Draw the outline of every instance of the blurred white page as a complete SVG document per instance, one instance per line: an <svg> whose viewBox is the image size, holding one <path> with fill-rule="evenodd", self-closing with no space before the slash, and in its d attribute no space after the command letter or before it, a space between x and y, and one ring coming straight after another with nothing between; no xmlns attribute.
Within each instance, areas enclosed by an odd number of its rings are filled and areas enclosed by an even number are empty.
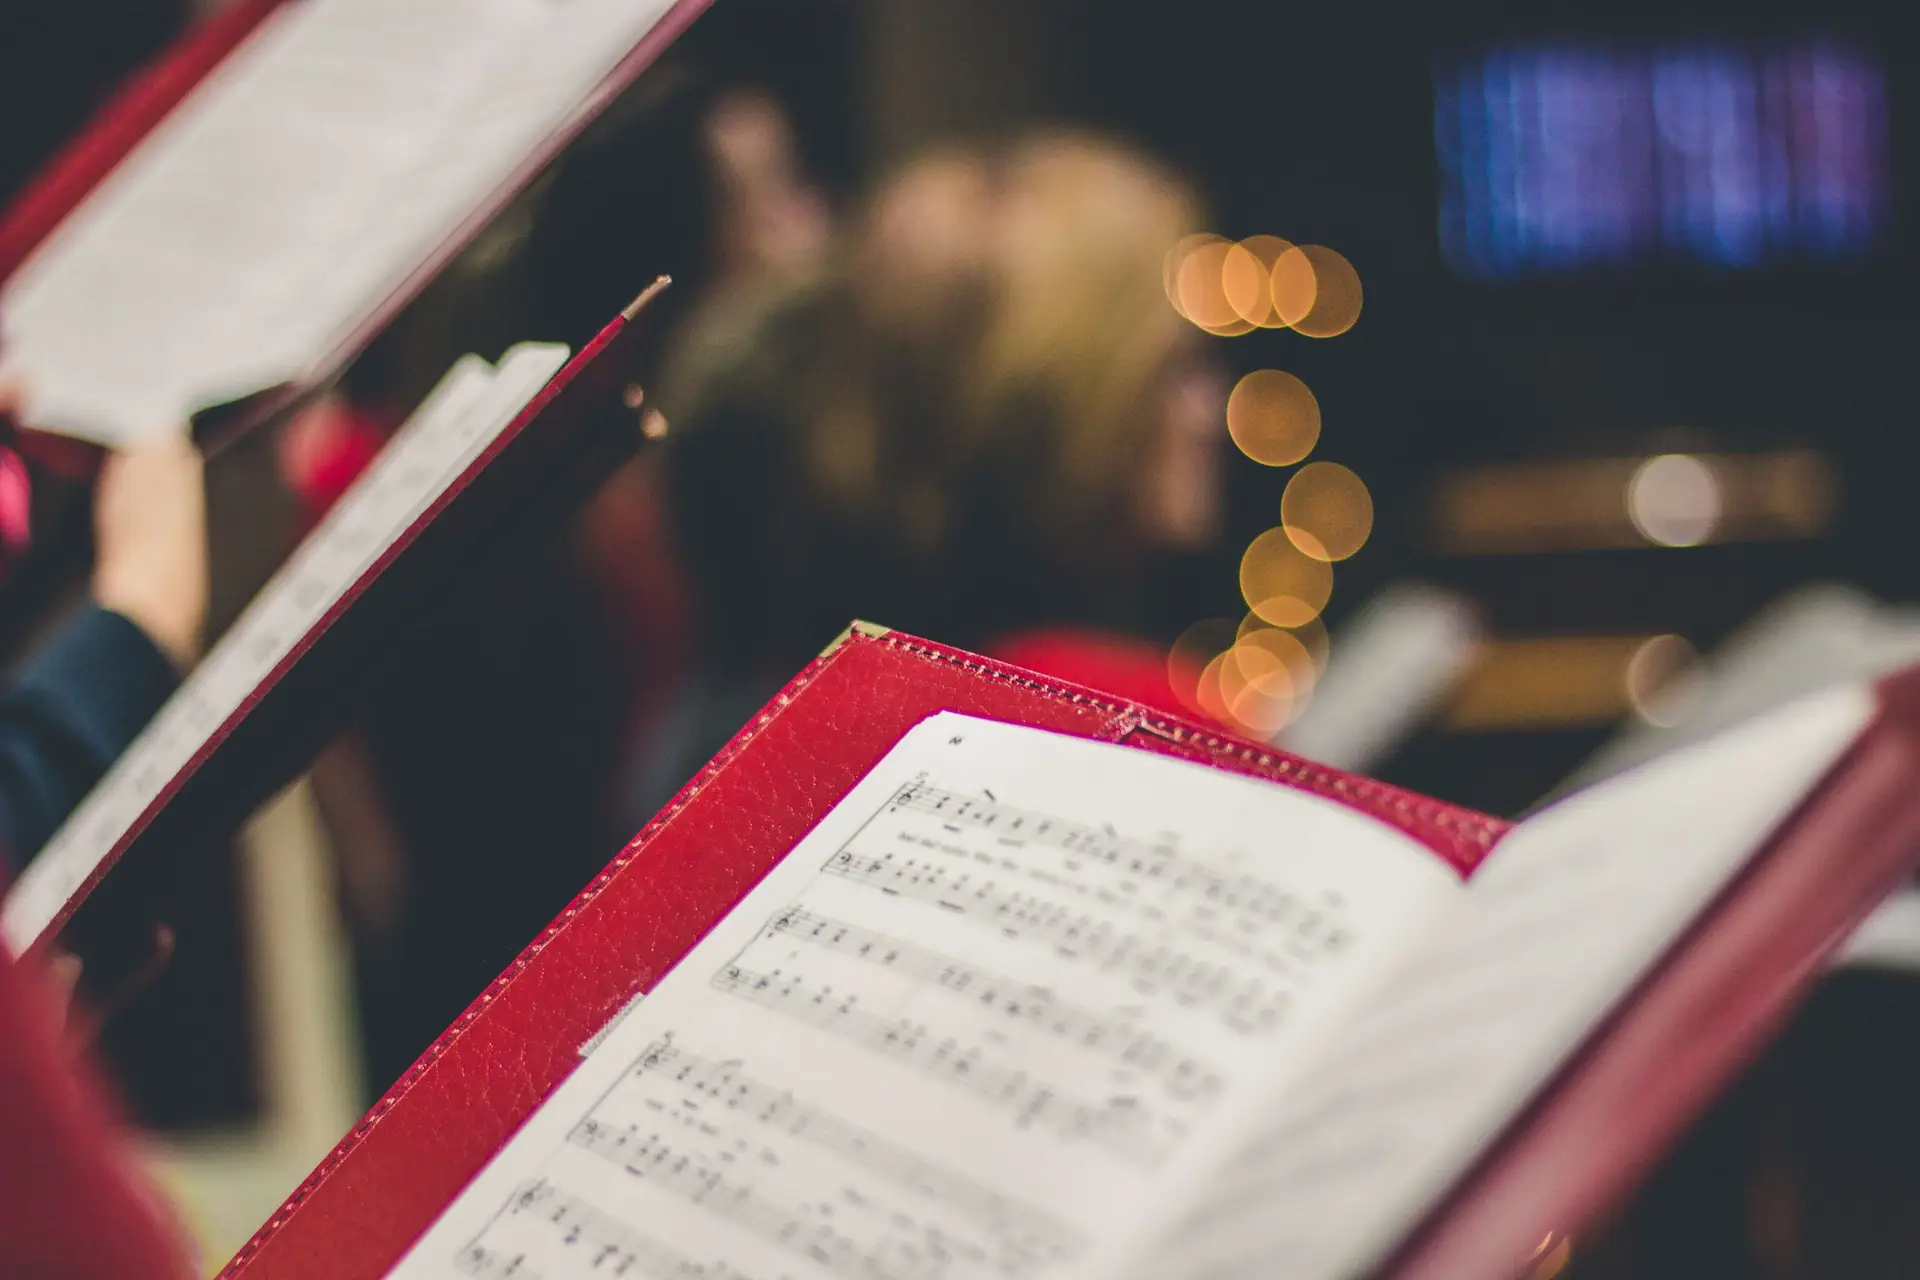
<svg viewBox="0 0 1920 1280"><path fill-rule="evenodd" d="M924 720L605 1038L420 1240L393 1274L404 1277L704 1277L708 1280L969 1280L1113 1276L1231 1143L1255 1101L1283 1085L1338 1011L1355 1003L1409 940L1464 891L1447 862L1390 828L1316 796L1131 749L946 713Z"/></svg>
<svg viewBox="0 0 1920 1280"><path fill-rule="evenodd" d="M1868 722L1874 703L1865 685L1848 685L1783 708L1749 725L1598 785L1531 817L1497 845L1452 909L1353 1023L1344 1028L1275 1112L1254 1124L1203 1204L1137 1276L1333 1280L1365 1274L1395 1247L1727 883Z"/></svg>
<svg viewBox="0 0 1920 1280"><path fill-rule="evenodd" d="M1303 713L1277 739L1286 749L1337 768L1364 773L1403 743L1473 661L1481 636L1480 624L1467 600L1453 592L1418 584L1397 584L1380 591L1333 639L1327 667Z"/></svg>
<svg viewBox="0 0 1920 1280"><path fill-rule="evenodd" d="M26 388L25 418L39 427L115 445L176 426L195 410L304 375L320 364L505 185L670 7L671 0L291 0L224 61L102 184L0 290L0 361Z"/></svg>
<svg viewBox="0 0 1920 1280"><path fill-rule="evenodd" d="M1920 659L1920 611L1884 604L1854 587L1830 583L1803 587L1774 601L1725 640L1701 664L1656 701L1654 709L1667 723L1661 726L1634 719L1562 785L1571 788L1590 783L1685 744L1698 741L1801 696L1842 683L1880 676Z"/></svg>
<svg viewBox="0 0 1920 1280"><path fill-rule="evenodd" d="M285 563L15 882L0 906L0 936L16 956L34 943L77 891L212 735L241 713L256 689L311 634L317 633L330 611L445 489L464 472L567 360L567 347L556 344L520 344L505 354L497 370L477 356L467 355L455 364L369 467Z"/></svg>

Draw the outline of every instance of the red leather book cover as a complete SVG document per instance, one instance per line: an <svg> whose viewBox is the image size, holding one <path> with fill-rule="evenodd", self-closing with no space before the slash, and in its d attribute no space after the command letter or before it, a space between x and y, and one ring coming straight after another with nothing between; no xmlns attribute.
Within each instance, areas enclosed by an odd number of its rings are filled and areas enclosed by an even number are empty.
<svg viewBox="0 0 1920 1280"><path fill-rule="evenodd" d="M1335 799L1414 836L1463 873L1475 866L1507 828L1500 822L1223 735L1194 722L902 634L857 628L786 687L584 890L393 1087L232 1260L225 1277L351 1279L382 1276L478 1170L579 1062L578 1049L636 994L651 989L910 728L936 711L957 711L1191 759Z"/></svg>

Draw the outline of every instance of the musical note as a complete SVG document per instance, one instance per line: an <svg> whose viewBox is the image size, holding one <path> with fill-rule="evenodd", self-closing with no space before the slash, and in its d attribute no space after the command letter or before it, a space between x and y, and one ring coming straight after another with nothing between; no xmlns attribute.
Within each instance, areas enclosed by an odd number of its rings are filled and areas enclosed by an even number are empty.
<svg viewBox="0 0 1920 1280"><path fill-rule="evenodd" d="M642 1133L636 1125L617 1126L588 1115L569 1132L568 1142L609 1162L633 1177L646 1179L792 1253L827 1267L839 1275L869 1277L873 1280L936 1280L962 1268L978 1270L991 1264L980 1247L895 1211L885 1215L872 1239L864 1243L841 1227L826 1206L789 1203L757 1186L748 1177L726 1172L712 1156L678 1148L657 1133Z"/></svg>
<svg viewBox="0 0 1920 1280"><path fill-rule="evenodd" d="M1081 911L1048 898L1004 887L992 877L975 879L970 871L912 857L866 856L844 848L833 855L824 868L829 874L978 918L1010 937L1028 937L1051 945L1060 954L1085 961L1104 970L1125 972L1143 995L1165 992L1184 1007L1213 1010L1229 1028L1248 1034L1265 1034L1281 1026L1291 993L1303 979L1301 956L1262 956L1268 973L1245 973L1222 962L1207 963L1174 947L1113 926L1112 911Z"/></svg>
<svg viewBox="0 0 1920 1280"><path fill-rule="evenodd" d="M647 1280L755 1280L722 1261L697 1262L541 1178L520 1190L503 1212L506 1219L532 1218L548 1224L558 1237L563 1259L571 1256L593 1273L619 1277L643 1277ZM524 1253L509 1255L477 1241L459 1254L455 1268L477 1280L540 1280L539 1274L526 1266Z"/></svg>
<svg viewBox="0 0 1920 1280"><path fill-rule="evenodd" d="M1338 1012L1342 985L1373 973L1384 941L1416 932L1421 908L1457 886L1444 866L1371 823L1332 845L1316 808L1297 846L1255 850L1306 803L1298 796L1132 752L945 714L918 727L606 1035L411 1254L405 1280L456 1280L452 1259L469 1245L557 1280L625 1274L632 1280L711 1280L682 1264L716 1258L766 1280L1039 1280L1077 1274L1119 1275L1172 1224L1196 1170L1306 1057L1314 1027ZM661 1242L682 1256L643 1273L624 1230ZM1057 813L1019 806L1038 795Z"/></svg>
<svg viewBox="0 0 1920 1280"><path fill-rule="evenodd" d="M1091 863L1125 876L1137 892L1155 890L1203 904L1211 911L1225 913L1264 925L1285 927L1314 942L1336 949L1345 944L1339 926L1327 909L1305 902L1297 893L1267 877L1252 872L1224 869L1208 860L1182 853L1171 839L1149 840L1119 835L1109 823L1094 826L955 793L919 781L898 791L888 802L885 812L915 811L934 815L950 833L970 828L992 832L1002 847L1046 846L1071 855L1076 863ZM1084 877L1053 880L1062 887L1087 888ZM924 848L946 848L920 840Z"/></svg>
<svg viewBox="0 0 1920 1280"><path fill-rule="evenodd" d="M1274 924L1285 923L1303 908L1295 895L1261 877L1224 871L1204 861L1184 855L1169 841L1153 841L1119 835L1110 825L1083 824L994 801L967 796L919 782L902 788L889 803L892 810L908 809L931 814L952 830L969 827L991 832L1005 844L1043 844L1114 868L1152 884L1164 883L1177 892L1193 892L1213 902L1231 902L1237 912Z"/></svg>
<svg viewBox="0 0 1920 1280"><path fill-rule="evenodd" d="M1158 1077L1177 1099L1207 1099L1219 1091L1222 1081L1211 1068L1130 1019L1109 1017L1065 1002L1051 993L905 941L790 906L776 915L759 935L765 939L789 938L860 959L967 998L973 1008L1002 1014L1018 1024L1040 1030L1087 1050L1103 1053L1144 1074Z"/></svg>
<svg viewBox="0 0 1920 1280"><path fill-rule="evenodd" d="M800 977L758 973L734 964L724 968L711 980L714 987L801 1020L870 1051L875 1051L1015 1113L1019 1127L1050 1129L1066 1139L1091 1141L1130 1161L1149 1168L1159 1163L1186 1130L1185 1123L1151 1109L1136 1095L1115 1095L1101 1105L1078 1099L1071 1090L1046 1083L1023 1069L1005 1064L977 1044L964 1046L954 1037L937 1037L927 1025L905 1018L891 1019L860 1009L857 995L836 996L829 987L814 987Z"/></svg>
<svg viewBox="0 0 1920 1280"><path fill-rule="evenodd" d="M526 1266L524 1256L517 1254L509 1256L488 1249L477 1243L464 1250L456 1259L454 1265L460 1272L477 1280L541 1280L540 1274Z"/></svg>
<svg viewBox="0 0 1920 1280"><path fill-rule="evenodd" d="M824 1149L885 1177L889 1182L935 1200L987 1227L1000 1243L1009 1270L1023 1272L1036 1265L1072 1259L1084 1250L1085 1239L1054 1217L1003 1192L972 1181L817 1106L748 1075L738 1061L716 1062L659 1040L640 1055L633 1074L662 1076L733 1111Z"/></svg>

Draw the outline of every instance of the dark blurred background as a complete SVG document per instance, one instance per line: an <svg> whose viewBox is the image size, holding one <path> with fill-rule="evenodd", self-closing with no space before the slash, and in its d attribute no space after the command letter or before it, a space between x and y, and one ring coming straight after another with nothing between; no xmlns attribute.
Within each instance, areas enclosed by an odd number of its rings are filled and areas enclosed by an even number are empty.
<svg viewBox="0 0 1920 1280"><path fill-rule="evenodd" d="M1370 489L1377 525L1363 552L1339 565L1326 619L1333 631L1382 585L1411 576L1465 590L1497 635L1676 634L1703 651L1787 588L1817 578L1841 578L1888 599L1915 593L1903 536L1913 459L1905 428L1904 300L1910 295L1911 40L1896 6L1849 0L1813 8L1785 3L1472 4L1432 8L1202 0L1177 8L1131 1L721 0L671 55L714 81L769 87L789 112L811 173L843 202L891 164L942 138L1003 135L1039 120L1085 123L1135 139L1193 176L1212 207L1210 229L1234 238L1261 232L1333 247L1353 262L1365 286L1364 320L1336 341L1262 329L1217 344L1236 374L1268 366L1297 374L1318 396L1326 427L1313 456L1349 465ZM1443 251L1442 195L1500 158L1462 156L1436 134L1436 99L1520 116L1561 103L1571 113L1665 59L1667 85L1634 84L1706 133L1797 58L1823 60L1805 75L1844 131L1876 130L1839 161L1860 170L1775 183L1839 182L1869 220L1829 245L1815 223L1747 252L1733 223L1729 247L1608 243L1606 225L1638 216L1628 199L1564 253L1538 244L1492 272ZM1535 550L1522 526L1489 553L1461 555L1434 515L1449 475L1483 465L1679 452L1813 453L1820 457L1834 500L1789 533L1695 547ZM10 105L0 129L0 194L16 191L118 79L172 35L192 5L9 4L0 48ZM1510 753L1497 723L1440 752L1414 744L1391 767L1400 781L1499 812L1520 811L1580 761L1608 725L1534 717L1524 752ZM1169 640L1198 618L1242 613L1234 567L1248 541L1274 523L1284 475L1239 459L1232 471L1228 525L1214 564L1167 601L1155 627ZM1721 181L1719 212L1764 222L1772 175L1738 170L1800 125L1766 122L1722 155L1703 144L1691 180ZM1579 173L1558 173L1537 139L1515 191L1582 201ZM1646 151L1616 137L1589 158L1602 169ZM1644 208L1701 197L1670 181Z"/></svg>
<svg viewBox="0 0 1920 1280"><path fill-rule="evenodd" d="M1133 141L1191 177L1207 203L1206 231L1329 246L1351 263L1365 289L1358 323L1332 338L1267 327L1207 340L1232 377L1283 369L1312 388L1324 422L1310 461L1343 463L1371 496L1372 536L1337 565L1323 620L1338 668L1343 634L1381 590L1415 581L1450 591L1476 620L1482 654L1433 694L1432 708L1364 763L1392 781L1509 816L1538 803L1618 732L1650 721L1635 659L1680 672L1790 590L1837 582L1894 605L1920 598L1912 525L1920 456L1911 421L1916 36L1903 6L1863 1L1705 0L1361 5L1279 0L719 0L625 103L626 128L590 133L544 190L536 222L594 229L576 240L533 233L510 281L426 298L348 379L403 410L455 353L528 337L579 340L653 269L674 270L689 306L709 283L712 212L695 146L702 104L724 89L764 89L786 113L806 176L841 215L887 170L939 141L1006 137L1044 121L1083 125ZM1619 1276L1916 1275L1916 992L1910 976L1878 970L1830 979L1783 1044L1695 1134L1604 1241L1575 1243L1569 1274ZM135 0L0 5L0 200L14 195L123 78L210 6ZM1170 574L1137 628L1205 663L1242 627L1241 555L1279 515L1292 467L1266 467L1233 453L1220 536ZM596 861L547 869L552 884L501 925L501 944L436 978L447 990L368 1057L371 1086L382 1084L568 894ZM379 955L361 939L359 999L380 1006ZM1686 460L1660 489L1643 465L1672 455ZM388 755L410 742L390 702ZM1239 726L1271 734L1299 709ZM530 552L521 577L543 577L549 561ZM1233 723L1195 686L1196 706Z"/></svg>

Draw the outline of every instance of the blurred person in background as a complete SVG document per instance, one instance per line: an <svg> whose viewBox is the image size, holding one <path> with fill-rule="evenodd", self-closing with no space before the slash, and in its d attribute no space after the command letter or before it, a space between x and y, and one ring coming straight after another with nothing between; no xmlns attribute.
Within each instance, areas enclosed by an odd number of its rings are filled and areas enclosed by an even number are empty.
<svg viewBox="0 0 1920 1280"><path fill-rule="evenodd" d="M1162 265L1169 248L1202 221L1197 197L1180 178L1125 145L1071 133L1045 133L996 149L953 150L914 162L883 185L830 268L765 304L731 342L710 342L665 375L673 429L666 460L671 525L695 599L698 664L669 717L639 755L623 826L642 823L777 689L853 617L881 622L1172 708L1162 651L1141 641L1158 563L1210 540L1219 521L1225 378L1163 296Z"/></svg>
<svg viewBox="0 0 1920 1280"><path fill-rule="evenodd" d="M332 839L354 948L367 1080L378 1090L394 1080L632 834L608 830L618 753L670 688L686 644L684 590L665 546L651 461L641 456L605 482L570 527L513 537L428 623L405 658L385 674L354 731L322 755L313 776ZM463 351L494 355L519 339L567 340L577 351L653 276L668 271L676 282L644 319L655 339L629 376L653 398L658 361L683 332L728 324L745 297L824 249L829 233L827 200L807 176L783 108L764 90L717 83L671 66L641 82L448 272L354 371L346 395L307 414L287 434L283 469L315 521L372 458L393 426Z"/></svg>
<svg viewBox="0 0 1920 1280"><path fill-rule="evenodd" d="M208 598L204 491L200 456L183 433L109 458L94 499L96 558L90 602L26 665L0 697L0 889L26 864L159 708L197 655ZM106 1090L66 1038L61 1006L74 974L46 975L38 961L18 962L0 947L0 1231L7 1275L94 1277L184 1277L193 1275L185 1230L141 1175L127 1146L110 1125ZM0 417L12 408L0 389Z"/></svg>
<svg viewBox="0 0 1920 1280"><path fill-rule="evenodd" d="M197 656L208 600L204 491L200 456L183 432L108 458L95 494L95 564L90 601L20 671L0 698L0 886L28 862L160 707ZM10 397L0 388L0 418L11 412Z"/></svg>

